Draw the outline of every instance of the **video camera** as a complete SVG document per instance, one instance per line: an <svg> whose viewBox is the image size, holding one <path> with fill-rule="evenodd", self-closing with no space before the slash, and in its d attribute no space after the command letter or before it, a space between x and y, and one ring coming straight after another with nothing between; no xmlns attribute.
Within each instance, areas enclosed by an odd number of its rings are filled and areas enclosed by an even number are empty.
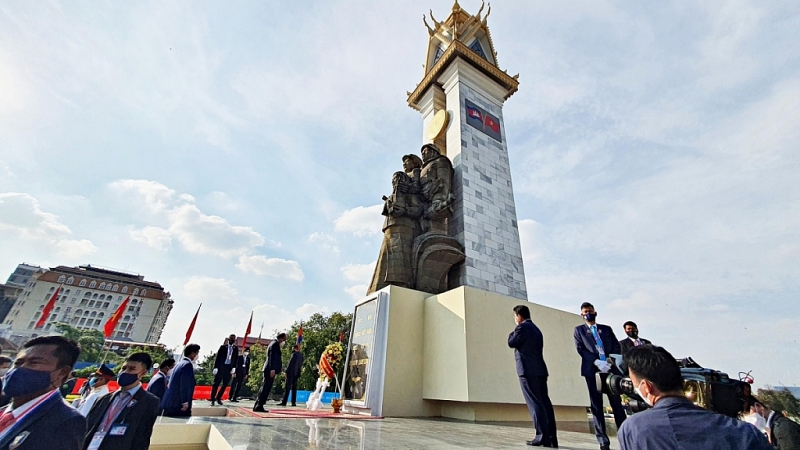
<svg viewBox="0 0 800 450"><path fill-rule="evenodd" d="M690 357L677 360L680 367L684 382L684 395L695 404L705 409L736 418L740 413L744 412L751 393L751 387L749 382L731 379L726 373L711 369L703 368ZM636 394L632 380L619 374L627 374L627 368L622 364L616 362L622 360L620 355L612 359L614 363L611 374L597 374L597 385L599 390L606 394L625 395L629 398L629 405L634 414L650 407Z"/></svg>

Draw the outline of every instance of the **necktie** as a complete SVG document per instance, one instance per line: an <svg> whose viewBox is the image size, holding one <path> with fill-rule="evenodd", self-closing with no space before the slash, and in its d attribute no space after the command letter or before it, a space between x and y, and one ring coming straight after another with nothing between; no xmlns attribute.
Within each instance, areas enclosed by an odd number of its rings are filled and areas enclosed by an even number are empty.
<svg viewBox="0 0 800 450"><path fill-rule="evenodd" d="M4 431L8 428L15 423L16 420L13 414L10 411L5 414L3 414L0 418L0 432Z"/></svg>
<svg viewBox="0 0 800 450"><path fill-rule="evenodd" d="M595 340L597 349L599 354L599 359L602 361L606 361L606 356L603 344L598 332L596 325L591 325L590 329Z"/></svg>
<svg viewBox="0 0 800 450"><path fill-rule="evenodd" d="M639 346L641 345L641 341L638 339L637 338L634 342L635 346Z"/></svg>
<svg viewBox="0 0 800 450"><path fill-rule="evenodd" d="M103 432L107 431L110 427L110 426L117 417L124 407L128 404L131 397L130 393L126 392L121 392L108 409L105 417L101 425L101 428L97 431Z"/></svg>

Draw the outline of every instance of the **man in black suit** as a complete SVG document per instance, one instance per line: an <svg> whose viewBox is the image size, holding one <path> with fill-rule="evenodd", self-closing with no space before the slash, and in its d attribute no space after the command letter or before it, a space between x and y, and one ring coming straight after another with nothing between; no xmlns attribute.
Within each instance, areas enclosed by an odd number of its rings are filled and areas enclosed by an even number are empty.
<svg viewBox="0 0 800 450"><path fill-rule="evenodd" d="M225 344L221 345L217 353L213 370L214 379L212 387L210 400L212 407L215 403L222 405L222 399L224 392L236 370L235 366L238 359L238 349L236 345L236 338L235 334L231 334ZM216 390L220 387L219 391Z"/></svg>
<svg viewBox="0 0 800 450"><path fill-rule="evenodd" d="M158 413L160 399L144 389L140 380L148 372L152 365L152 358L146 352L137 352L128 356L119 373L117 379L120 389L97 400L87 416L87 433L83 448L91 450L147 450L150 445L150 439Z"/></svg>
<svg viewBox="0 0 800 450"><path fill-rule="evenodd" d="M518 305L513 308L516 326L513 332L508 335L508 346L515 349L516 368L523 394L536 430L535 439L525 442L529 445L553 448L558 448L556 430L556 424L553 407L548 395L547 380L549 374L543 356L543 336L539 328L531 321L529 308L524 305Z"/></svg>
<svg viewBox="0 0 800 450"><path fill-rule="evenodd" d="M184 348L183 357L176 365L171 372L168 386L160 405L164 415L171 417L188 417L192 415L192 403L196 381L194 373L194 362L199 355L200 350L200 346L196 344L189 344Z"/></svg>
<svg viewBox="0 0 800 450"><path fill-rule="evenodd" d="M266 359L262 369L264 380L260 390L259 389L258 397L253 409L254 412L269 412L263 408L268 398L271 392L276 375L282 371L282 357L281 350L287 338L286 333L280 333L268 346Z"/></svg>
<svg viewBox="0 0 800 450"><path fill-rule="evenodd" d="M281 403L279 405L286 407L290 390L292 391L292 406L296 406L297 388L297 382L301 373L303 361L303 355L300 350L300 344L296 344L293 348L293 352L286 369L286 384L284 396Z"/></svg>
<svg viewBox="0 0 800 450"><path fill-rule="evenodd" d="M627 352L629 350L634 347L647 344L651 344L651 341L638 337L638 328L636 324L632 321L628 321L624 323L623 328L628 338L619 341L621 349L621 354L624 356Z"/></svg>
<svg viewBox="0 0 800 450"><path fill-rule="evenodd" d="M244 349L243 353L238 356L234 378L231 384L230 393L229 397L231 402L238 402L239 398L239 393L242 386L248 380L250 368L249 347Z"/></svg>
<svg viewBox="0 0 800 450"><path fill-rule="evenodd" d="M613 354L621 354L620 344L613 332L612 328L595 322L597 315L592 303L584 302L581 306L581 314L585 323L575 328L574 333L574 339L577 351L581 357L581 374L585 379L588 391L596 436L602 450L609 450L610 442L606 433L602 393L597 388L596 373L604 379L612 370L617 372L608 357ZM619 395L607 394L618 430L627 417Z"/></svg>
<svg viewBox="0 0 800 450"><path fill-rule="evenodd" d="M781 450L786 449L800 449L800 425L787 418L780 413L773 411L754 397L750 396L750 402L751 408L759 415L764 418L770 442L774 447Z"/></svg>
<svg viewBox="0 0 800 450"><path fill-rule="evenodd" d="M17 356L12 369L5 375L4 394L11 399L11 403L0 411L0 450L16 449L81 450L86 429L86 420L77 411L66 404L61 396L59 389L68 378L80 353L80 347L75 341L59 336L36 337L25 343Z"/></svg>
<svg viewBox="0 0 800 450"><path fill-rule="evenodd" d="M150 380L147 387L147 391L156 396L160 401L163 397L168 385L169 373L175 365L175 360L172 358L166 358L159 366L159 371Z"/></svg>

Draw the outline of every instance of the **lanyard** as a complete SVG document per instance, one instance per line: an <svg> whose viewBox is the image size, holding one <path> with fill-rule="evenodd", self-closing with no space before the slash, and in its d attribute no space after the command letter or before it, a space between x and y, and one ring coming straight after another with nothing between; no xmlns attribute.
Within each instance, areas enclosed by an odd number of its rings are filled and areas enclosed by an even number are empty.
<svg viewBox="0 0 800 450"><path fill-rule="evenodd" d="M590 329L595 340L597 349L599 354L599 359L602 361L606 361L606 357L603 344L600 338L597 330L595 325L591 325Z"/></svg>
<svg viewBox="0 0 800 450"><path fill-rule="evenodd" d="M15 419L14 423L12 424L2 432L0 432L0 439L2 439L21 424L24 420L28 416L41 408L45 402L56 395L60 396L59 389L55 389L48 394L41 398L23 413ZM13 414L10 404L4 414Z"/></svg>
<svg viewBox="0 0 800 450"><path fill-rule="evenodd" d="M132 399L132 395L126 392L121 392L114 399L109 407L98 431L99 432L106 432L119 415Z"/></svg>

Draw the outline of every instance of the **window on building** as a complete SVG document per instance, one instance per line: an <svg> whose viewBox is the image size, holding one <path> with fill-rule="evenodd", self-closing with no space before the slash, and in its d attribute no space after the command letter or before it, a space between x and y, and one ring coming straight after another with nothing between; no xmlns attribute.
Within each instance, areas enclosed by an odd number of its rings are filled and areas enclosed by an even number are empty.
<svg viewBox="0 0 800 450"><path fill-rule="evenodd" d="M67 313L69 313L70 312L72 308L71 307L67 307L65 311Z"/></svg>
<svg viewBox="0 0 800 450"><path fill-rule="evenodd" d="M87 291L84 295L84 298L90 298L92 294L90 294L92 293Z"/></svg>
<svg viewBox="0 0 800 450"><path fill-rule="evenodd" d="M128 307L128 312L131 312L135 310L135 307L131 306Z"/></svg>
<svg viewBox="0 0 800 450"><path fill-rule="evenodd" d="M87 281L86 279L82 279L79 284L80 287L82 287L86 286Z"/></svg>
<svg viewBox="0 0 800 450"><path fill-rule="evenodd" d="M69 295L71 291L68 288L66 291L61 294L67 296Z"/></svg>
<svg viewBox="0 0 800 450"><path fill-rule="evenodd" d="M75 297L73 297L70 302L71 304L75 304L77 300Z"/></svg>
<svg viewBox="0 0 800 450"><path fill-rule="evenodd" d="M98 298L98 294L94 293L96 294L93 294L92 299L96 299Z"/></svg>
<svg viewBox="0 0 800 450"><path fill-rule="evenodd" d="M83 311L82 309L77 309L75 312L76 315L81 315Z"/></svg>
<svg viewBox="0 0 800 450"><path fill-rule="evenodd" d="M99 297L100 302L101 301L105 300L105 297L107 297L103 294L102 293Z"/></svg>
<svg viewBox="0 0 800 450"><path fill-rule="evenodd" d="M58 278L58 283L64 283L66 280L66 276L62 275Z"/></svg>
<svg viewBox="0 0 800 450"><path fill-rule="evenodd" d="M56 312L60 311L61 308L60 307L56 307L55 310Z"/></svg>
<svg viewBox="0 0 800 450"><path fill-rule="evenodd" d="M56 287L49 287L51 288L47 291L52 294L54 292L55 288Z"/></svg>
<svg viewBox="0 0 800 450"><path fill-rule="evenodd" d="M49 301L49 300L52 295L53 294L49 294L45 295L43 300L45 301Z"/></svg>
<svg viewBox="0 0 800 450"><path fill-rule="evenodd" d="M101 283L98 288L99 289L103 290L104 289L105 289L106 284L105 282L101 282Z"/></svg>
<svg viewBox="0 0 800 450"><path fill-rule="evenodd" d="M121 291L122 294L123 292L123 294L128 292L128 287L126 286L124 286Z"/></svg>
<svg viewBox="0 0 800 450"><path fill-rule="evenodd" d="M90 301L88 306L90 307L94 307L95 303L95 302L93 299L91 302Z"/></svg>
<svg viewBox="0 0 800 450"><path fill-rule="evenodd" d="M85 310L87 311L84 311L83 315L85 316L89 316L90 312L91 311Z"/></svg>
<svg viewBox="0 0 800 450"><path fill-rule="evenodd" d="M125 315L127 316L124 316L123 320L125 321L129 321L130 320L130 316L129 315Z"/></svg>
<svg viewBox="0 0 800 450"><path fill-rule="evenodd" d="M101 318L104 317L104 313L102 312L100 312L97 317Z"/></svg>
<svg viewBox="0 0 800 450"><path fill-rule="evenodd" d="M134 305L135 305L139 302L138 301L137 299L132 299L132 302L130 302Z"/></svg>
<svg viewBox="0 0 800 450"><path fill-rule="evenodd" d="M105 302L103 305L103 308L108 308L110 304L109 302Z"/></svg>
<svg viewBox="0 0 800 450"><path fill-rule="evenodd" d="M86 318L81 318L79 324L80 325L84 325L86 321Z"/></svg>
<svg viewBox="0 0 800 450"><path fill-rule="evenodd" d="M95 321L95 326L99 326L101 322L101 321L102 320L98 319L96 320Z"/></svg>
<svg viewBox="0 0 800 450"><path fill-rule="evenodd" d="M66 296L62 296L60 300L61 303L64 303L65 302L67 298Z"/></svg>
<svg viewBox="0 0 800 450"><path fill-rule="evenodd" d="M113 292L117 292L119 288L119 286L115 284L112 289Z"/></svg>
<svg viewBox="0 0 800 450"><path fill-rule="evenodd" d="M89 286L89 288L95 288L97 284L96 281L92 281Z"/></svg>
<svg viewBox="0 0 800 450"><path fill-rule="evenodd" d="M145 290L147 289L143 289L141 292L141 296L145 296L147 291Z"/></svg>
<svg viewBox="0 0 800 450"><path fill-rule="evenodd" d="M93 312L95 311L91 312L90 317L95 317L97 316L97 312Z"/></svg>
<svg viewBox="0 0 800 450"><path fill-rule="evenodd" d="M71 285L74 283L74 277L70 276L72 277L70 277L66 280L66 284Z"/></svg>
<svg viewBox="0 0 800 450"><path fill-rule="evenodd" d="M29 329L33 329L34 325L35 325L35 321L31 321L28 326L27 328Z"/></svg>
<svg viewBox="0 0 800 450"><path fill-rule="evenodd" d="M88 303L88 299L83 299L80 304L80 306L86 306Z"/></svg>

